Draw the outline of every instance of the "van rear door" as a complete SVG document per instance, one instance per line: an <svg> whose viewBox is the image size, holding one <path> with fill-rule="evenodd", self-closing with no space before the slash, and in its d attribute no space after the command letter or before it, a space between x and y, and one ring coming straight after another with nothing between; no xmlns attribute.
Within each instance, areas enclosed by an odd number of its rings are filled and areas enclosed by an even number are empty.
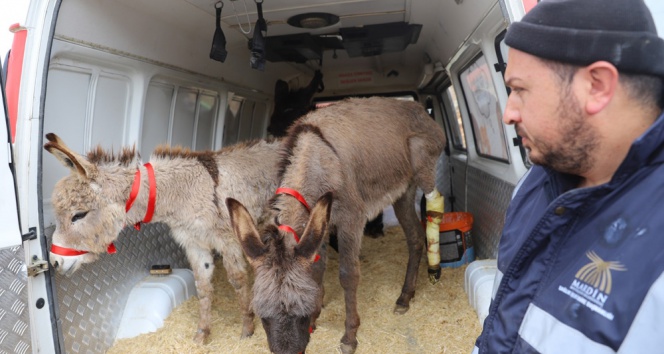
<svg viewBox="0 0 664 354"><path fill-rule="evenodd" d="M18 207L17 203L15 182L13 170L13 166L11 144L9 136L9 124L6 106L4 85L0 85L2 93L2 100L0 100L0 117L4 123L0 124L0 188L3 192L0 198L0 249L11 247L20 246L22 241L18 215Z"/></svg>

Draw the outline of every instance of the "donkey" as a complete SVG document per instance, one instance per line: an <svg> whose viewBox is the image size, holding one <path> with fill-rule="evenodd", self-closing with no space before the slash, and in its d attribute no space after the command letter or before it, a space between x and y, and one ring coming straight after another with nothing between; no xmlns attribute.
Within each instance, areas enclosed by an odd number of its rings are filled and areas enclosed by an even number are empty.
<svg viewBox="0 0 664 354"><path fill-rule="evenodd" d="M321 310L324 290L322 284L326 260L325 238L331 229L336 229L339 245L339 279L344 290L346 311L345 333L341 339L342 353L354 353L358 343L356 336L360 321L357 309L356 294L360 276L360 253L363 225L391 203L405 234L409 252L406 276L394 313L405 313L414 294L419 264L422 257L425 235L415 210L415 196L418 185L426 194L434 191L435 164L445 144L445 133L430 117L419 103L377 97L365 99L348 99L331 106L309 113L294 125L285 139L280 167L280 187L271 201L269 223L261 227L262 236L251 214L241 203L231 198L226 201L234 231L255 271L253 304L266 332L270 350L275 353L299 353L304 351ZM309 213L309 203L316 203Z"/></svg>
<svg viewBox="0 0 664 354"><path fill-rule="evenodd" d="M95 261L99 255L114 247L112 243L125 226L151 221L162 222L169 226L175 241L184 248L195 278L200 310L200 318L194 340L199 343L206 343L210 332L212 295L213 291L211 280L214 268L213 252L217 250L222 256L229 281L235 289L243 317L242 338L250 336L254 333L253 313L246 262L238 241L233 234L226 208L219 205L229 196L244 201L251 216L261 220L268 200L278 181L279 142L258 140L225 148L219 151L192 152L186 149L160 146L153 152L150 162L142 166L135 148L123 148L118 156L105 152L98 146L85 157L74 152L55 134L49 133L44 148L71 170L71 174L57 182L52 197L56 220L49 262L60 272L68 276L83 264Z"/></svg>

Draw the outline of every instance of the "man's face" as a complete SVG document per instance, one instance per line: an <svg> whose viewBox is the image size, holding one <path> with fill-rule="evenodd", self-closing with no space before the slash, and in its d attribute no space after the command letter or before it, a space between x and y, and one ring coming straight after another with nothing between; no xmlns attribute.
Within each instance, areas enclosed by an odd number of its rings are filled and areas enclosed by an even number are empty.
<svg viewBox="0 0 664 354"><path fill-rule="evenodd" d="M523 146L528 151L530 160L535 164L547 166L560 172L581 175L590 169L594 163L592 153L598 143L598 134L587 122L584 111L575 94L574 80L567 82L554 73L554 69L541 60L531 55L511 48L508 55L508 63L505 75L505 80L511 91L503 117L505 124L515 124L518 135L522 137Z"/></svg>

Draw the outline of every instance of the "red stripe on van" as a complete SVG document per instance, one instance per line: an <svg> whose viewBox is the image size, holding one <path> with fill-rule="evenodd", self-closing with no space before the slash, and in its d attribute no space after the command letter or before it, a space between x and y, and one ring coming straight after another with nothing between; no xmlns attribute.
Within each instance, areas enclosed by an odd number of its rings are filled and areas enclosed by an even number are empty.
<svg viewBox="0 0 664 354"><path fill-rule="evenodd" d="M10 122L11 143L15 143L15 139L20 85L27 33L27 29L17 23L10 26L9 29L14 35L10 56L7 64L8 66L6 82L6 90L8 111Z"/></svg>
<svg viewBox="0 0 664 354"><path fill-rule="evenodd" d="M526 13L530 11L538 2L538 0L522 0L524 7Z"/></svg>

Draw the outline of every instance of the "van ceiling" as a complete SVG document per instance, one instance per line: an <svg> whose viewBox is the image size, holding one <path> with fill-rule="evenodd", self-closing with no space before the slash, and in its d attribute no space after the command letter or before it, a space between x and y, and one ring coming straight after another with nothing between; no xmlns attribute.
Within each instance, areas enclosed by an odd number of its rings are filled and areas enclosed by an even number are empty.
<svg viewBox="0 0 664 354"><path fill-rule="evenodd" d="M407 76L417 78L422 71L424 64L439 62L445 66L459 47L491 9L498 4L496 0L403 0L263 0L262 11L267 24L267 37L298 35L327 38L329 42L322 51L322 68L324 72L341 72L345 70L371 69L378 73L399 72ZM219 0L114 0L140 12L156 16L180 29L185 33L201 33L201 38L209 38L211 43L215 25L215 4ZM379 55L367 56L349 56L345 49L332 49L341 39L340 32L344 29L389 23L421 25L417 30L416 43L407 45L404 50L396 52L385 52ZM221 23L227 42L226 47L230 55L233 51L249 52L248 43L253 35L254 25L258 17L256 3L252 0L223 0ZM288 18L305 13L328 13L339 17L338 23L317 29L300 28L288 24ZM319 67L319 60L310 60L305 63L292 64L298 71L309 74ZM268 61L267 66L284 68ZM251 22L252 33L242 33L249 28Z"/></svg>

